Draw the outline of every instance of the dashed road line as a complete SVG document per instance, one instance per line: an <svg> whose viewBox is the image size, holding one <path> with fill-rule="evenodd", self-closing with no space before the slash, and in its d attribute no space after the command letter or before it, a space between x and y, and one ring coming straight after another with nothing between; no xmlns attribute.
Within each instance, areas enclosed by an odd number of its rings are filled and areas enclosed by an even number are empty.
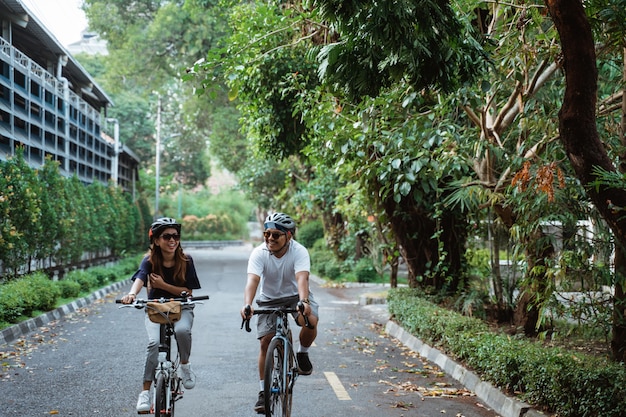
<svg viewBox="0 0 626 417"><path fill-rule="evenodd" d="M334 391L339 401L351 401L351 397L345 389L337 376L334 372L324 372L324 374L329 383L331 387Z"/></svg>

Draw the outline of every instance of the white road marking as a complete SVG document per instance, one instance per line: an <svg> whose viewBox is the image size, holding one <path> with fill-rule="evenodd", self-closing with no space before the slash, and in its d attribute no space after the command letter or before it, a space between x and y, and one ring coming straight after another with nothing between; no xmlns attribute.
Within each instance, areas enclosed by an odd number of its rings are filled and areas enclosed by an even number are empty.
<svg viewBox="0 0 626 417"><path fill-rule="evenodd" d="M347 391L344 388L336 374L333 372L323 372L330 385L334 391L339 401L351 401L351 398Z"/></svg>

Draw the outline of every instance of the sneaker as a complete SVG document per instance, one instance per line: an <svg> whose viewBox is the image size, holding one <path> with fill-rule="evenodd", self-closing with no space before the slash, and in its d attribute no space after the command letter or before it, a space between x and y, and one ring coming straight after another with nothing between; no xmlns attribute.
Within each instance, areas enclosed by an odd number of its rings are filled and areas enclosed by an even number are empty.
<svg viewBox="0 0 626 417"><path fill-rule="evenodd" d="M260 391L258 395L258 399L254 407L254 411L258 413L259 414L265 414L265 404L264 391Z"/></svg>
<svg viewBox="0 0 626 417"><path fill-rule="evenodd" d="M308 353L306 352L298 352L297 354L298 370L299 374L302 375L309 375L312 373L313 367L309 359Z"/></svg>
<svg viewBox="0 0 626 417"><path fill-rule="evenodd" d="M151 408L151 404L150 391L148 390L143 390L139 395L137 403L136 409L138 413L143 414L149 413Z"/></svg>
<svg viewBox="0 0 626 417"><path fill-rule="evenodd" d="M196 380L195 374L191 368L191 366L188 362L187 364L181 364L180 368L181 370L181 376L183 385L185 389L190 389L194 388Z"/></svg>

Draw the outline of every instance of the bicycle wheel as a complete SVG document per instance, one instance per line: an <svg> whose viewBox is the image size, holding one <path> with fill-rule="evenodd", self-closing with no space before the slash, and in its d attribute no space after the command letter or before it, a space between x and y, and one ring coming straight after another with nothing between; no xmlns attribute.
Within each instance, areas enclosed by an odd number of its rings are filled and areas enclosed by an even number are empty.
<svg viewBox="0 0 626 417"><path fill-rule="evenodd" d="M155 417L163 417L168 416L167 403L167 392L169 388L164 374L159 374L156 381L155 388L155 398L154 411Z"/></svg>
<svg viewBox="0 0 626 417"><path fill-rule="evenodd" d="M265 401L265 411L266 417L290 417L290 395L288 385L287 375L288 369L285 369L284 356L284 350L285 348L283 339L278 338L271 341L266 355L264 381Z"/></svg>
<svg viewBox="0 0 626 417"><path fill-rule="evenodd" d="M171 396L170 405L170 412L169 416L174 417L175 409L175 404L181 394L180 391L181 380L179 376L175 378L171 378L170 381Z"/></svg>

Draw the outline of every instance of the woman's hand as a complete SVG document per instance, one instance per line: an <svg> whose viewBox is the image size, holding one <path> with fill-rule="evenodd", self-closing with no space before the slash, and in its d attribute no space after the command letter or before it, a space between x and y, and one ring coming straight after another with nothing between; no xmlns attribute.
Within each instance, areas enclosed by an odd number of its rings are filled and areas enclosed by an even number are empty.
<svg viewBox="0 0 626 417"><path fill-rule="evenodd" d="M166 285L165 281L163 279L160 275L153 273L151 273L149 277L150 282L150 286L153 288L164 289L164 285Z"/></svg>
<svg viewBox="0 0 626 417"><path fill-rule="evenodd" d="M136 295L135 295L131 293L128 294L123 296L121 299L122 304L130 304L134 302L136 298Z"/></svg>

